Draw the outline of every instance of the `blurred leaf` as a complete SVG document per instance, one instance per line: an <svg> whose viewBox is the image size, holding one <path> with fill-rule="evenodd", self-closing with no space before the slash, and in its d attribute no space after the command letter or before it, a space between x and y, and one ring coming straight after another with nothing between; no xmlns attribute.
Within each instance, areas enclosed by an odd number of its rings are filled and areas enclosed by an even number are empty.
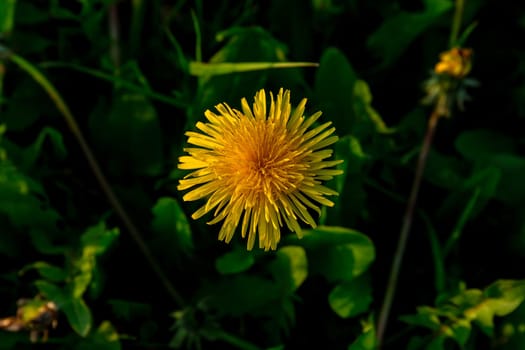
<svg viewBox="0 0 525 350"><path fill-rule="evenodd" d="M453 8L453 2L450 0L424 0L425 9L420 12L411 12L401 11L382 21L380 27L368 37L367 46L375 55L381 59L380 67L385 68L395 62L415 39L422 34L429 28L444 14Z"/></svg>
<svg viewBox="0 0 525 350"><path fill-rule="evenodd" d="M23 148L21 148L9 142L5 142L5 146L11 158L17 165L21 169L25 171L29 170L34 167L39 157L47 156L49 152L44 149L46 140L50 142L56 158L62 159L66 156L67 152L61 133L54 129L49 127L44 127L33 144Z"/></svg>
<svg viewBox="0 0 525 350"><path fill-rule="evenodd" d="M103 254L118 236L119 234L119 228L107 229L105 224L102 220L100 223L87 229L85 233L81 236L81 240L83 252L83 256L91 256Z"/></svg>
<svg viewBox="0 0 525 350"><path fill-rule="evenodd" d="M357 231L341 227L321 226L315 229L305 231L303 239L289 238L295 244L305 247L309 263L310 274L321 274L331 282L348 281L364 273L375 258L375 249L373 244L368 237Z"/></svg>
<svg viewBox="0 0 525 350"><path fill-rule="evenodd" d="M337 285L330 293L328 299L330 305L333 311L343 318L347 318L354 317L368 310L370 305L373 300L371 287L368 278L359 277L350 281L345 281Z"/></svg>
<svg viewBox="0 0 525 350"><path fill-rule="evenodd" d="M292 68L305 67L317 67L319 64L312 62L238 62L232 63L228 62L214 63L205 63L192 61L189 65L189 72L191 75L208 77L218 75L237 73L259 70L274 69Z"/></svg>
<svg viewBox="0 0 525 350"><path fill-rule="evenodd" d="M120 174L130 172L136 175L156 176L162 171L163 156L161 131L155 108L144 95L136 93L120 93L113 100L109 112L101 109L95 111L92 115L90 122L91 132L100 150L104 152L109 162L108 166L113 173Z"/></svg>
<svg viewBox="0 0 525 350"><path fill-rule="evenodd" d="M151 311L151 305L144 303L118 299L109 299L108 302L114 315L118 318L128 321L132 321L134 318L143 317L150 317Z"/></svg>
<svg viewBox="0 0 525 350"><path fill-rule="evenodd" d="M15 14L15 21L17 24L28 25L33 25L41 23L49 20L49 14L45 11L41 9L34 4L30 2L24 1L20 1L17 5L17 10Z"/></svg>
<svg viewBox="0 0 525 350"><path fill-rule="evenodd" d="M90 310L82 298L70 298L68 302L62 305L61 309L66 315L71 326L76 333L83 337L87 336L91 328L92 324L92 316Z"/></svg>
<svg viewBox="0 0 525 350"><path fill-rule="evenodd" d="M283 289L287 293L293 293L304 281L307 277L308 273L308 265L305 250L299 246L283 246L277 251L275 260L269 264L269 268L277 282Z"/></svg>
<svg viewBox="0 0 525 350"><path fill-rule="evenodd" d="M237 273L242 272L248 269L254 264L255 260L254 254L243 249L235 249L217 258L215 262L215 266L218 272L222 274L233 274Z"/></svg>
<svg viewBox="0 0 525 350"><path fill-rule="evenodd" d="M352 226L364 209L366 198L366 193L364 189L364 180L366 176L363 167L370 158L363 150L361 144L357 138L349 135L340 138L335 145L335 159L344 159L343 163L338 165L338 169L343 170L343 174L334 178L331 182L335 184L334 188L340 195L331 199L334 203L333 207L326 211L327 215L322 215L320 221L321 225L345 223L345 225Z"/></svg>
<svg viewBox="0 0 525 350"><path fill-rule="evenodd" d="M274 282L267 279L256 276L231 275L231 277L223 279L219 281L214 281L212 285L208 285L205 290L207 291L209 305L223 315L238 316L249 314L253 315L262 314L267 315L273 313L277 305L276 302L280 294L277 286Z"/></svg>
<svg viewBox="0 0 525 350"><path fill-rule="evenodd" d="M353 105L355 117L358 121L355 126L356 130L353 132L357 135L367 136L372 133L389 134L393 133L395 130L388 127L379 114L372 106L372 95L368 84L362 80L356 80L354 84L353 93Z"/></svg>
<svg viewBox="0 0 525 350"><path fill-rule="evenodd" d="M45 262L36 262L23 268L20 272L20 274L25 274L28 270L33 269L37 270L41 277L53 282L59 282L64 281L67 277L67 272L62 268L51 265Z"/></svg>
<svg viewBox="0 0 525 350"><path fill-rule="evenodd" d="M369 317L369 319L361 321L363 330L357 339L349 346L347 350L377 350L376 339L376 334L374 322L372 317Z"/></svg>
<svg viewBox="0 0 525 350"><path fill-rule="evenodd" d="M513 140L509 137L503 134L487 129L476 129L474 130L469 130L462 133L458 136L455 142L456 149L466 159L472 161L478 161L482 162L494 155L502 153L514 153L516 149L516 146Z"/></svg>
<svg viewBox="0 0 525 350"><path fill-rule="evenodd" d="M320 61L320 66L316 73L315 88L315 95L318 99L317 104L327 119L333 121L337 134L341 136L349 134L353 129L356 122L354 108L354 89L357 78L356 74L344 54L336 48L329 48L324 51Z"/></svg>
<svg viewBox="0 0 525 350"><path fill-rule="evenodd" d="M509 314L522 304L525 299L525 280L498 280L485 289L483 296L484 298L482 304L468 311L468 317L475 318L482 329L487 335L492 336L494 327L493 320L495 316L501 317Z"/></svg>
<svg viewBox="0 0 525 350"><path fill-rule="evenodd" d="M187 254L191 254L193 250L193 245L191 229L184 212L177 201L173 198L167 197L163 197L158 199L152 210L154 217L152 223L152 229L156 234L152 239L152 245L161 251L168 251ZM172 258L176 258L174 255Z"/></svg>
<svg viewBox="0 0 525 350"><path fill-rule="evenodd" d="M478 289L466 289L449 298L440 300L437 307L422 306L417 308L417 314L402 316L401 319L409 324L422 326L439 332L438 335L454 339L460 346L464 346L469 339L471 331L471 322L475 322L485 334L492 337L494 333L494 316L500 317L508 315L521 305L525 299L525 280L498 280L482 291Z"/></svg>
<svg viewBox="0 0 525 350"><path fill-rule="evenodd" d="M42 114L44 107L49 106L49 102L46 97L41 93L41 89L35 81L27 77L24 77L19 79L11 94L8 96L6 108L2 112L0 116L0 121L6 124L8 131L17 131L22 130L32 125ZM40 108L33 108L37 103ZM28 103L28 101L32 101L32 103Z"/></svg>
<svg viewBox="0 0 525 350"><path fill-rule="evenodd" d="M93 349L102 350L119 350L122 348L120 343L119 336L114 326L108 321L103 321L96 330L89 335L85 340L78 342L74 349L79 350L89 350Z"/></svg>
<svg viewBox="0 0 525 350"><path fill-rule="evenodd" d="M16 4L16 0L3 0L0 4L0 35L4 36L12 31L14 23L14 19Z"/></svg>

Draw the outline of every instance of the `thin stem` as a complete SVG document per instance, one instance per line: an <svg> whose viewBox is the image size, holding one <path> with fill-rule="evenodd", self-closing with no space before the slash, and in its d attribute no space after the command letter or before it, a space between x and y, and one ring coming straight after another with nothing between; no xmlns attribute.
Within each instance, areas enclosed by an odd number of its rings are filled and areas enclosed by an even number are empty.
<svg viewBox="0 0 525 350"><path fill-rule="evenodd" d="M446 98L445 95L436 105L428 121L427 129L419 156L415 176L404 216L397 247L391 269L385 295L378 319L377 330L377 348L381 348L388 319L397 286L398 278L410 230L413 220L414 212L419 190L425 167L426 162L437 124L438 120L442 115L442 107L445 102Z"/></svg>
<svg viewBox="0 0 525 350"><path fill-rule="evenodd" d="M30 75L47 93L57 108L63 116L69 128L77 140L99 184L111 205L136 243L149 264L175 302L181 307L185 304L183 299L178 293L164 273L143 239L140 233L124 209L111 187L101 169L94 155L86 141L74 117L69 108L56 89L46 77L35 67L30 63L18 55L11 53L8 57L13 62Z"/></svg>
<svg viewBox="0 0 525 350"><path fill-rule="evenodd" d="M449 47L453 47L458 44L457 43L459 33L461 26L465 0L456 0L456 3L454 16L453 21L452 28L449 41Z"/></svg>
<svg viewBox="0 0 525 350"><path fill-rule="evenodd" d="M120 34L119 28L119 24L118 7L116 3L112 3L109 8L109 14L108 18L109 32L110 41L109 50L110 58L114 66L117 71L120 66L121 60L121 56L119 40Z"/></svg>

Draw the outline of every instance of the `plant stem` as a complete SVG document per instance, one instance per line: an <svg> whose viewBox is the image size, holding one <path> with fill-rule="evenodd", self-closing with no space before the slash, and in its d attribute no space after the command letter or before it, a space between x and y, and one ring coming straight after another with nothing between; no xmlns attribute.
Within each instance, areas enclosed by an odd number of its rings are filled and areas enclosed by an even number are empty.
<svg viewBox="0 0 525 350"><path fill-rule="evenodd" d="M120 35L119 26L119 22L118 7L116 3L114 3L109 6L109 14L108 18L109 34L110 41L109 46L109 51L110 59L117 71L120 66L121 60L121 56L119 39Z"/></svg>
<svg viewBox="0 0 525 350"><path fill-rule="evenodd" d="M459 33L461 26L462 18L464 7L465 0L456 0L455 11L452 26L451 32L449 40L449 47L451 48L457 45L457 42Z"/></svg>
<svg viewBox="0 0 525 350"><path fill-rule="evenodd" d="M443 106L446 105L446 97L444 94L435 106L427 124L427 129L419 155L416 171L409 198L404 215L397 247L394 257L382 306L380 312L377 325L377 349L381 348L388 319L397 286L398 278L410 230L413 220L415 207L425 167L426 162L437 124L440 117L443 116Z"/></svg>
<svg viewBox="0 0 525 350"><path fill-rule="evenodd" d="M70 130L77 140L102 190L113 208L136 243L149 264L166 289L169 294L178 305L182 306L185 304L183 299L176 290L164 273L143 239L139 231L123 207L110 185L102 171L94 155L86 141L74 117L69 108L56 89L48 79L35 67L23 58L13 53L7 57L32 77L47 93L57 108L63 116Z"/></svg>

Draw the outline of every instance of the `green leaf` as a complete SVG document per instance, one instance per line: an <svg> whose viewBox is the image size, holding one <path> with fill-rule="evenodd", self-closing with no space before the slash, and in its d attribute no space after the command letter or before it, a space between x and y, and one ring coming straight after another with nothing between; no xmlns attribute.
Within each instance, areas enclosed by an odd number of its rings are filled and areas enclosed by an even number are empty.
<svg viewBox="0 0 525 350"><path fill-rule="evenodd" d="M373 300L371 288L368 278L360 277L350 281L345 281L336 286L330 293L328 299L330 305L333 311L343 318L348 318L356 316L367 311L370 305Z"/></svg>
<svg viewBox="0 0 525 350"><path fill-rule="evenodd" d="M358 122L355 127L355 134L359 135L363 138L373 133L390 134L394 132L395 130L388 127L379 114L372 106L372 95L368 84L362 80L356 80L354 84L353 95L353 103L354 113Z"/></svg>
<svg viewBox="0 0 525 350"><path fill-rule="evenodd" d="M484 332L491 336L493 335L493 319L495 315L500 317L508 315L521 305L525 299L525 280L498 280L485 289L483 294L484 298L483 302L478 307L472 308L467 311L467 316L476 320Z"/></svg>
<svg viewBox="0 0 525 350"><path fill-rule="evenodd" d="M237 62L205 63L192 61L189 65L189 74L196 76L203 76L208 77L216 75L220 75L253 71L257 70L276 69L294 68L303 67L317 67L318 63L308 62Z"/></svg>
<svg viewBox="0 0 525 350"><path fill-rule="evenodd" d="M354 87L357 79L356 74L344 54L336 48L329 48L324 51L320 61L320 66L317 71L315 83L315 95L318 99L317 103L326 118L334 123L338 135L343 136L349 134L353 129L355 123L354 106Z"/></svg>
<svg viewBox="0 0 525 350"><path fill-rule="evenodd" d="M162 134L156 110L147 97L138 93L120 93L113 98L109 111L101 106L95 110L90 119L90 128L93 138L97 141L97 145L109 161L108 167L112 173L119 174L130 172L136 175L156 176L161 172L163 163Z"/></svg>
<svg viewBox="0 0 525 350"><path fill-rule="evenodd" d="M62 268L51 265L45 262L36 262L23 268L20 272L20 274L25 274L28 270L33 269L37 270L41 277L45 278L47 280L54 282L59 282L64 281L67 277L67 272Z"/></svg>
<svg viewBox="0 0 525 350"><path fill-rule="evenodd" d="M12 31L14 24L14 20L16 4L16 0L3 0L0 4L0 35L4 36Z"/></svg>
<svg viewBox="0 0 525 350"><path fill-rule="evenodd" d="M25 171L31 169L35 164L39 157L43 155L48 156L48 152L44 152L43 147L47 139L50 142L56 158L58 159L62 159L66 156L67 152L61 133L54 129L49 127L44 127L34 142L30 146L22 148L19 147L14 144L7 142L5 146L10 156L20 169Z"/></svg>
<svg viewBox="0 0 525 350"><path fill-rule="evenodd" d="M69 301L61 306L62 311L64 312L67 318L69 323L73 329L76 333L83 337L87 336L92 326L92 316L90 310L82 298L71 298Z"/></svg>
<svg viewBox="0 0 525 350"><path fill-rule="evenodd" d="M330 199L334 202L334 206L326 211L327 215L321 216L320 224L324 225L333 223L336 224L343 222L347 225L351 226L361 214L366 203L366 193L364 189L364 180L366 175L364 173L364 167L366 163L370 158L364 151L359 140L350 134L339 139L335 146L335 159L344 159L344 162L336 168L343 170L343 174L334 178L331 182L336 186L332 186L340 195Z"/></svg>
<svg viewBox="0 0 525 350"><path fill-rule="evenodd" d="M235 249L217 258L215 262L215 266L218 272L222 274L235 274L244 271L248 269L254 264L255 260L254 254L243 249Z"/></svg>
<svg viewBox="0 0 525 350"><path fill-rule="evenodd" d="M380 27L368 37L367 45L372 52L383 61L379 64L383 69L395 62L415 39L422 34L435 23L438 18L453 8L453 2L450 0L426 0L424 10L420 12L412 12L400 11L388 18L382 21Z"/></svg>
<svg viewBox="0 0 525 350"><path fill-rule="evenodd" d="M303 239L289 238L295 244L305 247L307 253L311 274L320 274L326 277L330 282L336 282L350 280L362 274L369 266L375 258L375 250L373 244L369 238L360 232L346 228L329 226L321 226L315 229L305 231Z"/></svg>
<svg viewBox="0 0 525 350"><path fill-rule="evenodd" d="M361 322L363 328L362 332L359 336L348 348L348 350L377 350L376 338L376 334L374 322L372 317L369 317L368 319Z"/></svg>
<svg viewBox="0 0 525 350"><path fill-rule="evenodd" d="M152 229L156 235L152 239L152 244L157 250L166 251L166 254L171 254L168 252L178 252L190 255L193 251L193 245L191 228L184 212L179 204L174 198L166 197L159 198L152 210L154 217L152 223Z"/></svg>
<svg viewBox="0 0 525 350"><path fill-rule="evenodd" d="M513 154L516 150L516 146L514 141L510 137L492 130L486 129L475 129L466 131L460 134L455 141L455 146L459 153L467 160L474 161L484 162L493 155L503 153Z"/></svg>
<svg viewBox="0 0 525 350"><path fill-rule="evenodd" d="M122 347L119 339L119 335L114 326L108 321L103 321L95 331L90 334L87 338L77 343L74 349L79 350L89 350L93 349L102 350L120 350Z"/></svg>
<svg viewBox="0 0 525 350"><path fill-rule="evenodd" d="M105 224L102 220L100 223L87 229L85 233L81 237L81 242L84 256L91 256L103 254L118 236L119 234L119 229L115 228L108 230Z"/></svg>
<svg viewBox="0 0 525 350"><path fill-rule="evenodd" d="M269 268L277 282L283 289L284 293L293 293L304 281L308 275L308 266L306 254L304 248L299 246L283 246L276 253L275 260L269 264Z"/></svg>

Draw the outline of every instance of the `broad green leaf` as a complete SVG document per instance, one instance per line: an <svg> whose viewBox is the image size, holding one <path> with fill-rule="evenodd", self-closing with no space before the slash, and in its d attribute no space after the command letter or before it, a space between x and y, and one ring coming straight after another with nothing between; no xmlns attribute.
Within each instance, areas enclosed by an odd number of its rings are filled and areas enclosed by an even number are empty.
<svg viewBox="0 0 525 350"><path fill-rule="evenodd" d="M63 268L51 265L45 262L39 261L41 262L36 262L25 267L20 271L20 275L24 273L31 269L37 270L41 277L49 281L54 282L59 282L64 281L67 277L67 272Z"/></svg>
<svg viewBox="0 0 525 350"><path fill-rule="evenodd" d="M315 95L317 98L317 105L326 119L331 120L336 128L336 132L340 137L348 134L352 131L356 121L354 109L354 87L357 79L356 74L344 54L336 48L328 48L323 54L320 61L320 66L317 71L315 83Z"/></svg>
<svg viewBox="0 0 525 350"><path fill-rule="evenodd" d="M283 293L293 293L304 281L307 277L308 273L308 266L306 254L304 248L299 246L283 246L276 253L275 260L269 264L270 271L271 271L279 286L283 288Z"/></svg>
<svg viewBox="0 0 525 350"><path fill-rule="evenodd" d="M62 305L61 309L67 317L69 323L75 332L81 336L86 337L89 333L92 326L92 316L90 310L82 298L72 298Z"/></svg>
<svg viewBox="0 0 525 350"><path fill-rule="evenodd" d="M63 289L54 284L44 280L38 280L34 282L35 286L40 294L41 294L46 298L56 303L60 309L65 303L69 302L69 296L65 293Z"/></svg>
<svg viewBox="0 0 525 350"><path fill-rule="evenodd" d="M453 2L450 0L426 0L424 10L420 12L414 12L400 11L388 18L380 22L380 27L368 37L367 45L372 52L382 60L380 66L384 68L395 62L415 39L422 34L436 22L441 16L449 11L453 8Z"/></svg>
<svg viewBox="0 0 525 350"><path fill-rule="evenodd" d="M215 262L215 266L218 272L222 274L233 274L237 273L242 272L248 269L254 264L255 260L254 254L243 249L235 249L217 258Z"/></svg>
<svg viewBox="0 0 525 350"><path fill-rule="evenodd" d="M501 172L501 176L495 196L499 199L510 205L519 205L519 203L523 203L525 196L525 183L523 180L523 175L525 172L525 157L517 155L501 153L492 156L483 163L484 166L492 166L498 168Z"/></svg>
<svg viewBox="0 0 525 350"><path fill-rule="evenodd" d="M506 153L513 154L516 150L515 141L503 134L489 129L476 129L466 131L460 134L455 141L455 146L459 153L467 160L484 162L493 155L500 153Z"/></svg>
<svg viewBox="0 0 525 350"><path fill-rule="evenodd" d="M354 317L362 313L367 311L373 299L371 287L368 278L359 277L350 281L345 281L336 286L330 293L328 299L330 305L333 311L343 318L347 318Z"/></svg>
<svg viewBox="0 0 525 350"><path fill-rule="evenodd" d="M191 228L184 212L177 201L174 198L168 197L159 198L152 210L154 217L152 223L152 229L155 235L152 239L152 245L158 250L167 254L175 254L174 252L187 254L191 254L193 250L193 244ZM176 258L174 255L172 258Z"/></svg>
<svg viewBox="0 0 525 350"><path fill-rule="evenodd" d="M330 281L335 282L350 280L362 274L369 266L375 258L375 249L373 244L368 237L357 231L341 227L325 226L321 226L315 229L305 231L303 239L298 239L294 237L288 239L298 245L305 247L307 254L311 274L321 274Z"/></svg>

